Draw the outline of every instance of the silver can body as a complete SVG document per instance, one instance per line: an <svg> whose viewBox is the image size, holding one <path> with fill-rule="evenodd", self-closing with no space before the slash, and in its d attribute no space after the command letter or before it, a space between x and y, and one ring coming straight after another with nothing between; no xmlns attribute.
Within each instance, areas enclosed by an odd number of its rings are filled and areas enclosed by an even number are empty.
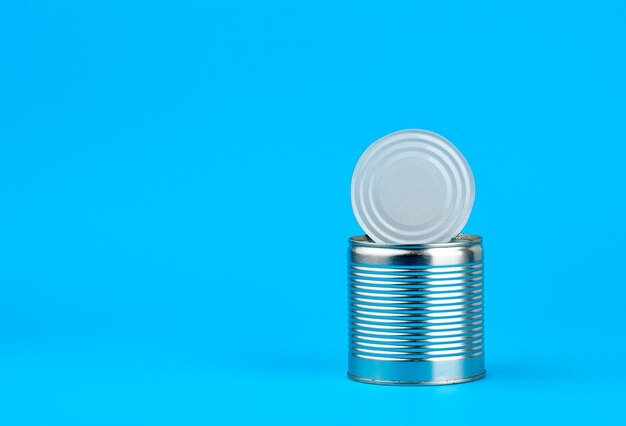
<svg viewBox="0 0 626 426"><path fill-rule="evenodd" d="M376 384L399 385L436 385L461 383L479 379L485 376L483 325L483 259L482 240L479 236L462 234L453 241L446 243L401 246L377 244L364 235L350 238L349 255L349 358L348 377L356 381Z"/></svg>

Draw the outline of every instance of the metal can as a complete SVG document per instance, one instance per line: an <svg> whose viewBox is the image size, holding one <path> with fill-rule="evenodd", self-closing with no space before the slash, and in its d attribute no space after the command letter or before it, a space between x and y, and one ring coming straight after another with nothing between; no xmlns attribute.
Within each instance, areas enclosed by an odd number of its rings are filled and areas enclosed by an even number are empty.
<svg viewBox="0 0 626 426"><path fill-rule="evenodd" d="M350 241L349 260L349 357L348 378L359 382L392 385L437 385L461 383L480 379L485 376L483 326L483 261L482 238L475 235L461 234L449 243L410 245L388 245L375 243L365 235L352 237Z"/></svg>

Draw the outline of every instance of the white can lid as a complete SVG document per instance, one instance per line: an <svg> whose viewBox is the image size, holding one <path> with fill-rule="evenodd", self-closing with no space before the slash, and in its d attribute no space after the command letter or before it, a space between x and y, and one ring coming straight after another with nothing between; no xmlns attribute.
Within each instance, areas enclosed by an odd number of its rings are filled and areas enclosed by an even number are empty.
<svg viewBox="0 0 626 426"><path fill-rule="evenodd" d="M354 170L351 188L352 205L357 221L369 237L377 243L396 244L420 244L448 242L458 235L469 218L475 195L474 178L468 163L459 150L446 139L430 131L411 129L392 133L376 141L363 153Z"/></svg>

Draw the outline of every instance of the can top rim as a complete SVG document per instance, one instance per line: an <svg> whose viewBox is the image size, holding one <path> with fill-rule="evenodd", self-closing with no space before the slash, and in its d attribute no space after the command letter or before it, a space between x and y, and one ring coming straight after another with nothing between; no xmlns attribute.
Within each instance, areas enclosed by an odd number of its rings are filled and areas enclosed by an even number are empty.
<svg viewBox="0 0 626 426"><path fill-rule="evenodd" d="M482 244L482 237L472 234L460 234L455 238L449 242L439 243L417 244L413 244L409 245L405 244L387 244L374 242L371 238L364 234L351 237L349 241L352 246L358 246L382 248L407 249L437 248L440 247L461 247Z"/></svg>

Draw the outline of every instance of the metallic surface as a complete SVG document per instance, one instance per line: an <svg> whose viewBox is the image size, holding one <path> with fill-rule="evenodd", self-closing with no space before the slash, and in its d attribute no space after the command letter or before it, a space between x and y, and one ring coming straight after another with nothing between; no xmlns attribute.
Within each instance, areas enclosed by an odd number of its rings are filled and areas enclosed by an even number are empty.
<svg viewBox="0 0 626 426"><path fill-rule="evenodd" d="M348 378L365 383L394 385L432 385L461 383L484 378L483 303L483 263L482 240L479 236L462 234L453 241L446 243L400 246L373 243L366 235L350 238L349 263L349 361Z"/></svg>

